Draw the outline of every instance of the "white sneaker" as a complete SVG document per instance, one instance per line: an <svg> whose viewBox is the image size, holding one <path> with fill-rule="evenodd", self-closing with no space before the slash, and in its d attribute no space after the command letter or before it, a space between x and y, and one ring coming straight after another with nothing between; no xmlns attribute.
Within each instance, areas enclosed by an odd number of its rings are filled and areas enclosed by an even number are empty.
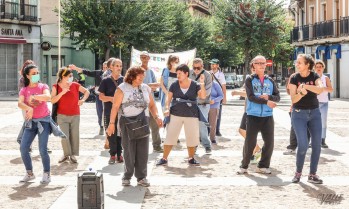
<svg viewBox="0 0 349 209"><path fill-rule="evenodd" d="M257 167L256 170L257 173L267 174L271 174L271 170L268 168L261 168Z"/></svg>
<svg viewBox="0 0 349 209"><path fill-rule="evenodd" d="M39 182L42 184L46 184L50 182L51 182L51 178L49 173L43 173L42 180Z"/></svg>
<svg viewBox="0 0 349 209"><path fill-rule="evenodd" d="M236 172L238 175L247 174L247 169L242 168L238 168L240 169Z"/></svg>
<svg viewBox="0 0 349 209"><path fill-rule="evenodd" d="M30 175L27 173L26 174L23 178L23 179L19 181L21 182L28 182L35 179L35 175L34 174Z"/></svg>
<svg viewBox="0 0 349 209"><path fill-rule="evenodd" d="M141 179L139 182L138 180L138 184L139 186L148 187L150 186L150 184L146 178Z"/></svg>
<svg viewBox="0 0 349 209"><path fill-rule="evenodd" d="M287 149L284 153L283 151L283 155L292 155L296 154L296 151L291 149Z"/></svg>

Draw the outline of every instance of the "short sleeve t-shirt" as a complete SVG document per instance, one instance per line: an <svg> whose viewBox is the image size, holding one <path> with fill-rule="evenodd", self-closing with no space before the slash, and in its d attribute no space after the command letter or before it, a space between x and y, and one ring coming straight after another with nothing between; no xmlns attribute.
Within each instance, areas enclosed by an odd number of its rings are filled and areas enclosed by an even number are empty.
<svg viewBox="0 0 349 209"><path fill-rule="evenodd" d="M80 115L80 108L78 104L79 98L79 92L80 84L75 82L72 82L70 86L70 91L69 91L60 98L58 102L58 106L57 113L59 114L71 116L78 115ZM62 91L61 87L58 87L58 92L60 92ZM53 85L57 90L57 86L55 83L54 85Z"/></svg>
<svg viewBox="0 0 349 209"><path fill-rule="evenodd" d="M28 87L24 87L20 90L19 95L24 97L24 103L29 106L33 108L33 118L36 119L45 117L51 114L50 113L50 112L46 102L33 99L34 100L30 101L30 96L32 95L36 95L43 94L44 90L49 89L47 85L46 84L38 83L38 85L37 86L32 88L33 87L26 86Z"/></svg>
<svg viewBox="0 0 349 209"><path fill-rule="evenodd" d="M124 115L125 117L129 117L139 115L145 108L145 113L149 118L149 113L148 106L150 102L151 89L148 85L144 84L142 84L138 87L134 87L130 84L125 82L120 85L119 84L119 88L123 93L124 94L121 107L120 108L120 113Z"/></svg>
<svg viewBox="0 0 349 209"><path fill-rule="evenodd" d="M170 87L169 90L173 95L173 100L177 99L175 98L180 98L186 100L196 101L198 96L198 92L201 88L199 83L195 81L192 80L188 89L186 93L184 94L180 87L179 82L177 79ZM170 114L177 116L184 117L198 117L199 115L198 105L194 105L190 103L182 103L182 102L170 107Z"/></svg>
<svg viewBox="0 0 349 209"><path fill-rule="evenodd" d="M306 95L301 98L298 102L293 104L293 107L297 109L314 109L319 107L319 103L317 98L317 94L310 91L308 91ZM312 85L316 85L315 82L316 80L320 78L316 73L312 72L310 72L310 74L306 77L301 77L299 73L295 73L290 79L290 84L296 85L297 87L301 85L301 84Z"/></svg>
<svg viewBox="0 0 349 209"><path fill-rule="evenodd" d="M117 88L115 85L114 81L113 83L114 78L110 76L111 77L104 78L101 83L99 87L99 92L105 94L103 95L108 96L113 97ZM113 103L111 102L104 102L104 115L110 115L111 110ZM122 83L123 81L123 77L121 76L116 80L115 81L117 85L118 85Z"/></svg>

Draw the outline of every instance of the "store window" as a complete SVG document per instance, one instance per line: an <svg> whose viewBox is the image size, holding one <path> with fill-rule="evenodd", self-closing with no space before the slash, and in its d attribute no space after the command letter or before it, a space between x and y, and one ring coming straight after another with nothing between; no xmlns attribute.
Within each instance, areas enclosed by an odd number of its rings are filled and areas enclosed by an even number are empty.
<svg viewBox="0 0 349 209"><path fill-rule="evenodd" d="M18 50L18 45L12 44L0 44L0 91L17 91L18 89L17 85L18 81L18 73L19 69L17 64Z"/></svg>

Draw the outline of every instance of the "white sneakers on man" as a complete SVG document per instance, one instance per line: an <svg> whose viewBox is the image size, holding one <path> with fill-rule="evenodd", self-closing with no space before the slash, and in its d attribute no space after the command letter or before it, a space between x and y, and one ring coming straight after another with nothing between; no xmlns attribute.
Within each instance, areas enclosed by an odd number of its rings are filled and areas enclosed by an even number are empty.
<svg viewBox="0 0 349 209"><path fill-rule="evenodd" d="M26 173L26 174L23 178L23 179L19 181L21 182L28 182L35 179L35 175L33 174L29 175L31 174Z"/></svg>
<svg viewBox="0 0 349 209"><path fill-rule="evenodd" d="M42 184L46 184L50 182L51 182L51 178L49 173L43 173L43 176L41 181L39 182Z"/></svg>

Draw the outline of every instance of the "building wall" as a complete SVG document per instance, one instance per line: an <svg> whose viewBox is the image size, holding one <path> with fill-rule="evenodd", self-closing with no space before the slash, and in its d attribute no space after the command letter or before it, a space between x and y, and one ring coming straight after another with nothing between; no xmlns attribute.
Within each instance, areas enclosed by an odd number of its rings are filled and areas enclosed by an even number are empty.
<svg viewBox="0 0 349 209"><path fill-rule="evenodd" d="M343 98L349 98L349 90L348 86L349 80L349 43L345 43L347 44L342 44L342 58L340 64L340 92L340 97Z"/></svg>
<svg viewBox="0 0 349 209"><path fill-rule="evenodd" d="M47 41L51 43L52 48L48 51L42 51L42 68L46 70L48 76L47 83L51 85L56 82L56 73L58 69L57 61L59 52L58 51L58 40L59 36L58 27L58 14L52 10L58 7L58 0L42 0L40 9L41 11L42 35L41 42ZM89 50L83 50L77 49L80 47L74 46L72 40L68 37L61 37L61 51L62 61L61 66L66 66L70 64L74 64L78 66L94 70L95 68L95 57L93 53ZM94 84L94 79L86 77L86 85ZM74 73L74 77L77 77L76 73ZM63 33L63 29L61 29L61 33Z"/></svg>

